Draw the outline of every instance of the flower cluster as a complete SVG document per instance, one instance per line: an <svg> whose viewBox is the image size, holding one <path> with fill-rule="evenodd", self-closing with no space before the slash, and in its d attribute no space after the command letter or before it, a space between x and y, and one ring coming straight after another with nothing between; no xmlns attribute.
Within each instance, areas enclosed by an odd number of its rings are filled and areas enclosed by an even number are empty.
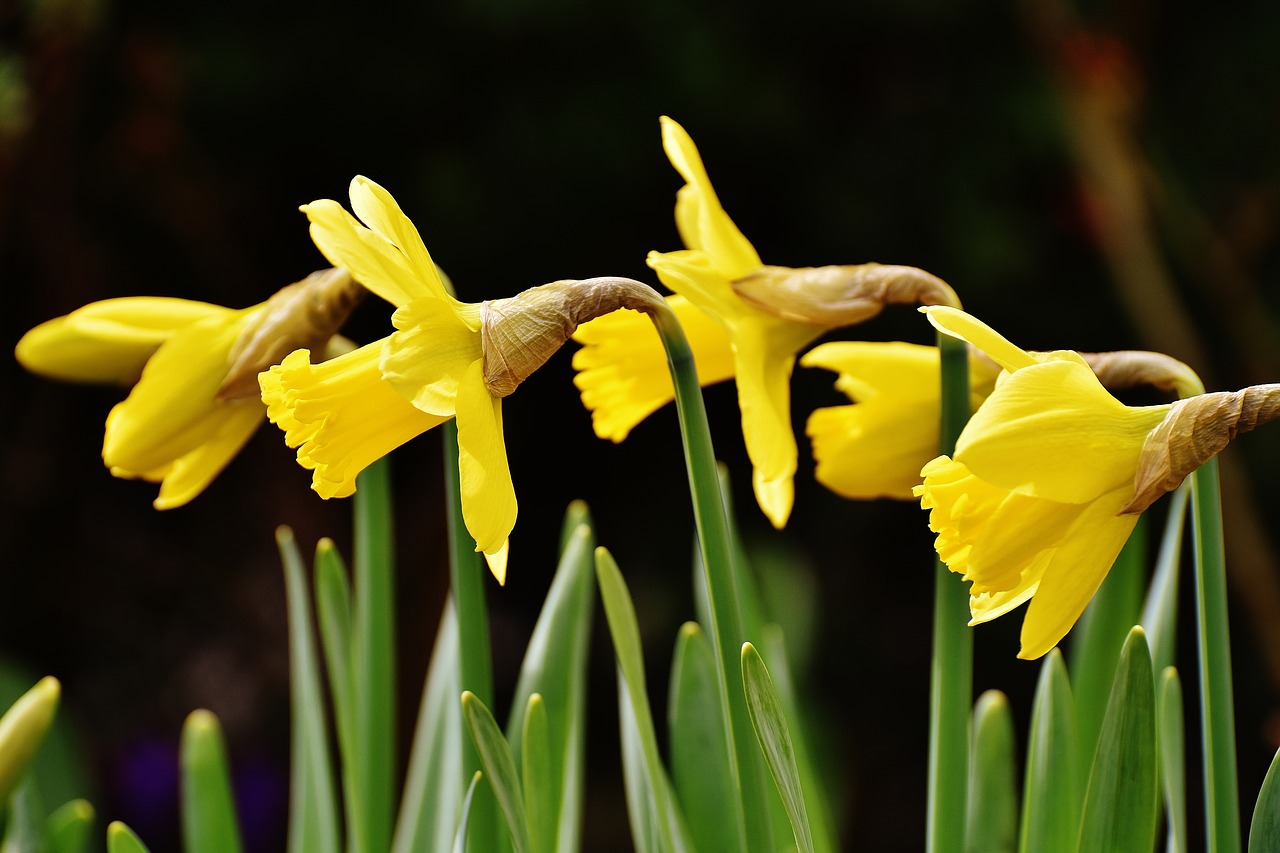
<svg viewBox="0 0 1280 853"><path fill-rule="evenodd" d="M827 342L803 354L802 366L831 370L851 404L816 410L807 421L819 481L845 498L920 499L943 561L968 582L973 623L988 621L1028 601L1020 657L1038 658L1063 639L1097 589L1143 510L1242 430L1280 415L1274 385L1230 395L1203 395L1191 370L1166 358L1023 351L961 309L952 289L917 268L874 264L799 268L768 266L722 208L694 142L678 123L662 118L662 146L684 183L676 195L675 221L685 249L649 253L647 262L671 294L661 299L646 286L618 278L555 282L503 299L470 304L455 298L415 227L388 191L362 176L350 183L350 212L327 198L303 206L316 247L332 265L254 307L238 310L186 300L138 297L95 303L32 329L17 345L17 358L32 371L63 379L134 385L107 418L102 457L113 475L161 482L156 508L179 507L200 493L246 442L264 416L279 427L322 498L350 496L364 467L409 440L453 418L457 424L462 515L497 580L504 581L517 501L505 451L502 400L571 336L583 345L574 355L575 381L598 436L617 442L674 397L663 340L644 314L674 315L693 349L700 384L735 380L756 501L775 527L784 527L792 511L798 451L791 425L790 379L797 356L826 332L869 320L890 303L918 303L936 329L969 343L969 402L974 413L951 455L938 456L939 349L907 343ZM336 335L365 289L392 304L392 334L356 348ZM1137 381L1154 383L1192 400L1146 407L1126 407L1106 389Z"/></svg>

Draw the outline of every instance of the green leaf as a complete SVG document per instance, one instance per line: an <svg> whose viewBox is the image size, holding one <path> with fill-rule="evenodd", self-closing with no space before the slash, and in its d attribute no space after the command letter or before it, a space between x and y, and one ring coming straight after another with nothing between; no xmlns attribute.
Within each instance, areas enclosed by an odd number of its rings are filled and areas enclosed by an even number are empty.
<svg viewBox="0 0 1280 853"><path fill-rule="evenodd" d="M532 853L530 845L520 779L511 749L488 708L472 693L464 691L462 695L463 714L500 809L504 816L516 853Z"/></svg>
<svg viewBox="0 0 1280 853"><path fill-rule="evenodd" d="M83 853L89 838L95 814L93 806L87 800L77 799L64 804L53 812L45 821L45 834L49 853Z"/></svg>
<svg viewBox="0 0 1280 853"><path fill-rule="evenodd" d="M1140 623L1146 632L1152 653L1153 671L1161 672L1174 664L1177 636L1178 591L1183 539L1190 492L1189 481L1185 481L1171 495L1166 523Z"/></svg>
<svg viewBox="0 0 1280 853"><path fill-rule="evenodd" d="M5 805L18 786L52 723L59 702L61 687L57 679L47 675L16 700L0 720L0 818L3 818Z"/></svg>
<svg viewBox="0 0 1280 853"><path fill-rule="evenodd" d="M457 700L459 695L456 612L451 597L446 603L437 632L419 709L393 846L394 853L446 850L453 840L465 835L461 814L463 798L462 739L463 727L461 706Z"/></svg>
<svg viewBox="0 0 1280 853"><path fill-rule="evenodd" d="M639 630L633 603L619 568L605 548L595 550L597 579L618 664L620 731L628 807L633 838L640 853L685 849L677 846L679 820L664 768L661 764L651 711L647 696Z"/></svg>
<svg viewBox="0 0 1280 853"><path fill-rule="evenodd" d="M1160 766L1165 806L1167 834L1166 853L1185 853L1188 849L1186 807L1185 752L1185 728L1182 691L1177 669L1168 666L1162 672L1158 688L1157 715Z"/></svg>
<svg viewBox="0 0 1280 853"><path fill-rule="evenodd" d="M1139 851L1154 849L1158 807L1158 792L1154 680L1145 634L1139 626L1131 630L1122 650L1100 735L1086 795L1078 848L1082 851Z"/></svg>
<svg viewBox="0 0 1280 853"><path fill-rule="evenodd" d="M356 779L354 809L348 815L358 840L355 850L370 853L388 850L391 838L396 771L395 740L395 620L393 569L394 550L389 463L385 457L366 467L358 476L354 505L354 608L352 621L351 672L353 711L354 764L348 764L344 755L344 772Z"/></svg>
<svg viewBox="0 0 1280 853"><path fill-rule="evenodd" d="M724 723L725 713L716 682L716 658L707 637L696 623L688 622L679 631L671 674L668 707L668 725L673 786L695 848L702 853L741 850L735 839L725 828L733 825L738 807L738 796L732 784L731 759Z"/></svg>
<svg viewBox="0 0 1280 853"><path fill-rule="evenodd" d="M554 849L556 830L554 795L555 791L552 767L546 707L540 695L536 693L529 697L523 725L521 763L522 788L530 849L534 853L545 853Z"/></svg>
<svg viewBox="0 0 1280 853"><path fill-rule="evenodd" d="M291 759L288 846L290 853L338 853L341 847L326 714L308 592L304 577L303 562L291 530L279 527L276 536L284 570L288 617L291 685Z"/></svg>
<svg viewBox="0 0 1280 853"><path fill-rule="evenodd" d="M1278 750L1265 776L1255 804L1250 827L1248 842L1248 853L1272 853L1280 848L1280 750Z"/></svg>
<svg viewBox="0 0 1280 853"><path fill-rule="evenodd" d="M1012 853L1017 847L1017 796L1016 792L1013 721L1007 698L1001 691L989 690L980 695L973 713L973 732L968 785L965 851L969 853Z"/></svg>
<svg viewBox="0 0 1280 853"><path fill-rule="evenodd" d="M225 747L217 718L208 710L196 710L188 716L182 731L180 760L181 772L182 831L186 853L238 853L242 848L236 812L231 790Z"/></svg>
<svg viewBox="0 0 1280 853"><path fill-rule="evenodd" d="M476 771L467 787L462 803L459 823L451 849L453 853L466 853L467 832L472 812L471 807L478 783L483 776L482 771ZM442 849L444 848L421 848L429 850Z"/></svg>
<svg viewBox="0 0 1280 853"><path fill-rule="evenodd" d="M1066 668L1060 650L1054 649L1044 658L1033 704L1027 752L1019 849L1022 853L1075 853L1080 820L1083 787L1081 777L1074 703Z"/></svg>
<svg viewBox="0 0 1280 853"><path fill-rule="evenodd" d="M746 703L754 730L786 810L798 850L802 853L812 853L813 845L803 791L800 781L788 724L767 669L759 654L751 643L745 643L741 650L742 673Z"/></svg>
<svg viewBox="0 0 1280 853"><path fill-rule="evenodd" d="M1069 658L1071 683L1075 698L1082 766L1088 766L1092 761L1121 649L1132 626L1139 623L1145 586L1146 560L1146 522L1141 516L1136 526L1096 594L1072 632Z"/></svg>
<svg viewBox="0 0 1280 853"><path fill-rule="evenodd" d="M547 721L554 842L549 849L567 853L577 850L581 826L584 778L588 649L590 644L595 582L593 551L594 541L585 505L576 501L566 514L566 527L576 519L575 529L566 532L560 562L524 656L506 732L514 753L520 754L524 726L523 717L529 699L534 693L541 695Z"/></svg>
<svg viewBox="0 0 1280 853"><path fill-rule="evenodd" d="M108 853L150 853L149 849L127 825L119 821L114 821L107 826L107 841Z"/></svg>
<svg viewBox="0 0 1280 853"><path fill-rule="evenodd" d="M27 774L14 790L8 802L8 815L3 838L0 842L0 853L43 853L44 808L33 778Z"/></svg>

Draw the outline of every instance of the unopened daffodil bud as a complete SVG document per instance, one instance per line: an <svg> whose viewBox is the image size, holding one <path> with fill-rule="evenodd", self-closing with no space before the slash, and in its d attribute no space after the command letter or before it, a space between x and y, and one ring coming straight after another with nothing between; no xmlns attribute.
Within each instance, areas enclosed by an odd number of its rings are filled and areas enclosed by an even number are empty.
<svg viewBox="0 0 1280 853"><path fill-rule="evenodd" d="M300 349L323 352L329 342L343 325L367 291L344 268L330 268L314 272L302 280L284 287L263 303L242 328L231 349L228 370L215 398L222 401L259 397L258 373L282 361L291 352Z"/></svg>
<svg viewBox="0 0 1280 853"><path fill-rule="evenodd" d="M940 278L916 267L873 263L797 268L763 265L747 275L731 282L732 289L744 302L784 320L828 328L838 328L863 322L877 315L888 304L960 306L960 302L953 289Z"/></svg>
<svg viewBox="0 0 1280 853"><path fill-rule="evenodd" d="M484 302L481 307L481 333L485 383L492 397L501 398L510 394L569 340L580 324L624 308L651 314L665 308L664 299L649 286L634 280L614 276L580 280L564 280L526 290L514 297Z"/></svg>
<svg viewBox="0 0 1280 853"><path fill-rule="evenodd" d="M18 699L0 719L0 814L37 751L52 722L60 697L60 683L55 677L46 676Z"/></svg>
<svg viewBox="0 0 1280 853"><path fill-rule="evenodd" d="M1249 387L1235 392L1218 392L1202 394L1177 401L1164 418L1146 437L1139 458L1132 500L1120 511L1123 515L1141 513L1162 495L1177 488L1187 475L1218 454L1240 433L1249 432L1259 425L1280 419L1280 383Z"/></svg>

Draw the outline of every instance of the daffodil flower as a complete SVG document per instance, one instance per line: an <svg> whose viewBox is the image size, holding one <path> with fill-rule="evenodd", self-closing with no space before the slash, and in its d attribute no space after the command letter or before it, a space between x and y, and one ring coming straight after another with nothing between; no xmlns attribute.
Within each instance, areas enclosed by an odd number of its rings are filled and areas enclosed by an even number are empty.
<svg viewBox="0 0 1280 853"><path fill-rule="evenodd" d="M949 568L970 582L971 625L996 618L1030 599L1022 628L1020 658L1035 659L1052 649L1075 623L1101 583L1137 522L1137 513L1122 513L1134 495L1135 477L1146 438L1165 418L1172 406L1127 407L1107 392L1085 360L1075 352L1030 353L1019 349L980 321L954 308L923 308L937 329L965 340L988 355L1007 372L961 433L953 456L940 456L923 467L923 483L915 490L937 536L936 551Z"/></svg>
<svg viewBox="0 0 1280 853"><path fill-rule="evenodd" d="M235 310L214 305L178 299L137 297L104 300L32 328L17 344L15 356L29 371L56 379L102 383L135 384L127 398L111 410L106 425L102 459L114 476L162 483L154 507L164 510L184 505L204 490L247 441L266 413L255 398L220 401L216 398L227 374L232 347L254 316L255 309Z"/></svg>
<svg viewBox="0 0 1280 853"><path fill-rule="evenodd" d="M306 352L296 352L259 377L270 420L285 430L286 443L298 449L298 462L313 471L313 487L323 498L351 495L358 471L398 445L452 417L457 417L462 511L468 529L499 582L505 579L508 538L516 520L517 506L504 445L500 399L490 393L485 381L481 305L460 302L448 292L417 230L387 190L366 178L356 177L350 187L351 206L359 221L333 200L318 200L302 208L310 220L312 240L330 261L349 270L364 286L396 307L392 320L396 331L388 337L326 363L311 365Z"/></svg>
<svg viewBox="0 0 1280 853"><path fill-rule="evenodd" d="M34 373L61 380L134 385L127 398L112 409L107 418L102 459L114 476L161 483L154 506L161 510L182 506L200 494L246 443L265 415L253 375L299 344L326 345L344 321L362 290L343 269L320 271L280 290L267 301L246 309L232 309L201 302L161 297L127 297L96 302L31 329L18 343L14 353L21 364Z"/></svg>
<svg viewBox="0 0 1280 853"><path fill-rule="evenodd" d="M838 374L835 387L856 403L817 409L810 416L805 430L812 443L816 480L841 496L853 499L913 499L921 467L937 453L939 437L940 383L940 359L937 347L898 342L839 341L821 344L800 357L801 366L828 369ZM975 410L990 393L1000 369L986 359L971 357L969 361L971 405Z"/></svg>
<svg viewBox="0 0 1280 853"><path fill-rule="evenodd" d="M664 150L686 183L677 193L675 217L685 250L649 253L647 263L674 294L667 300L687 332L703 386L731 378L736 379L745 445L753 467L753 487L759 506L775 527L783 528L792 510L797 448L791 425L789 382L797 353L827 330L868 319L888 301L954 302L954 293L939 280L913 268L874 265L793 269L766 266L721 206L693 141L681 126L666 116L661 119ZM598 436L619 442L644 418L674 398L659 338L644 318L624 311L583 325L574 336L584 347L574 356L575 379Z"/></svg>

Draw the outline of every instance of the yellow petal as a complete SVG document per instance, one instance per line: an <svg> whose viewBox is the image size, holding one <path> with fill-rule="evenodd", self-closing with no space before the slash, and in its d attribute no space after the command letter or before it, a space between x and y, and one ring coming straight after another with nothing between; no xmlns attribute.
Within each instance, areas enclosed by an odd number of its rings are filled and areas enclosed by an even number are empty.
<svg viewBox="0 0 1280 853"><path fill-rule="evenodd" d="M492 552L483 552L488 567L493 575L500 585L504 585L509 554L509 539L504 541L498 549Z"/></svg>
<svg viewBox="0 0 1280 853"><path fill-rule="evenodd" d="M432 297L421 297L398 309L392 317L397 331L387 341L381 360L382 376L405 398L426 413L449 417L455 412L459 383L471 363L482 357L481 339L478 314L470 313L474 306L464 306Z"/></svg>
<svg viewBox="0 0 1280 853"><path fill-rule="evenodd" d="M864 402L878 394L889 394L899 400L932 401L935 409L940 395L938 348L900 342L839 341L821 344L805 353L800 360L801 366L827 369L839 373L835 387L854 401Z"/></svg>
<svg viewBox="0 0 1280 853"><path fill-rule="evenodd" d="M379 341L320 364L311 365L307 350L294 351L275 367L259 375L268 418L284 430L286 445L298 448L298 463L314 472L312 487L322 498L347 497L355 491L357 475L368 465L410 439L444 422L448 418L422 413L383 380L378 366L383 342Z"/></svg>
<svg viewBox="0 0 1280 853"><path fill-rule="evenodd" d="M592 414L593 427L599 437L620 442L647 416L673 400L674 393L665 351L652 321L639 312L623 309L580 325L573 337L584 346L574 353L572 364L577 373L574 379L584 405ZM692 349L700 384L705 386L733 377L733 355L727 334L721 324L691 304L685 297L675 295L667 298L668 305L676 315Z"/></svg>
<svg viewBox="0 0 1280 853"><path fill-rule="evenodd" d="M467 368L458 388L457 411L461 503L463 516L468 530L477 543L477 551L495 555L502 551L516 520L517 503L508 465L502 428L501 401L491 396L484 385L482 360L478 359Z"/></svg>
<svg viewBox="0 0 1280 853"><path fill-rule="evenodd" d="M785 525L791 509L790 481L796 469L797 451L791 424L789 383L796 352L821 333L819 329L772 319L768 322L743 322L735 325L731 332L735 353L735 371L745 444L754 469L753 476L758 501L774 526L780 528Z"/></svg>
<svg viewBox="0 0 1280 853"><path fill-rule="evenodd" d="M646 261L667 288L685 297L700 310L726 324L741 316L764 318L768 316L744 302L733 292L729 279L720 273L711 263L705 253L692 249L664 253L650 252Z"/></svg>
<svg viewBox="0 0 1280 853"><path fill-rule="evenodd" d="M372 230L403 253L410 267L433 296L448 301L454 301L442 282L440 275L416 228L389 192L375 182L362 176L358 176L351 181L350 194L353 212Z"/></svg>
<svg viewBox="0 0 1280 853"><path fill-rule="evenodd" d="M815 477L826 487L846 498L857 499L893 498L911 499L913 487L920 482L919 469L936 451L938 444L938 409L936 401L895 400L881 396L874 396L856 405L839 406L815 410L808 419L806 433L811 440L816 464Z"/></svg>
<svg viewBox="0 0 1280 853"><path fill-rule="evenodd" d="M243 447L263 420L265 412L261 400L249 398L219 404L217 416L219 424L213 436L191 451L177 459L163 477L159 495L152 505L158 510L172 509L186 504L201 493Z"/></svg>
<svg viewBox="0 0 1280 853"><path fill-rule="evenodd" d="M941 331L966 341L984 352L1005 369L1012 372L1037 363L1037 359L1010 342L986 324L963 311L949 306L935 305L920 307L920 312L925 313L931 324Z"/></svg>
<svg viewBox="0 0 1280 853"><path fill-rule="evenodd" d="M73 381L131 384L137 381L146 361L171 334L200 320L231 315L233 310L203 303L171 298L129 297L91 303L67 315L43 323L25 334L15 348L16 359L28 370L47 377Z"/></svg>
<svg viewBox="0 0 1280 853"><path fill-rule="evenodd" d="M686 247L705 251L716 270L730 280L744 276L761 264L758 254L721 207L694 143L685 130L672 119L662 116L661 124L664 149L670 161L688 184L678 193L676 220Z"/></svg>
<svg viewBox="0 0 1280 853"><path fill-rule="evenodd" d="M224 408L214 399L225 376L229 351L249 314L243 310L205 319L174 333L146 364L139 381L125 400L113 408L107 419L102 458L108 467L134 472L148 472L166 466L213 438L221 424L218 415Z"/></svg>
<svg viewBox="0 0 1280 853"><path fill-rule="evenodd" d="M1131 496L1130 490L1122 487L1088 505L1063 537L1044 570L1042 579L1025 617L1022 629L1020 659L1036 659L1050 651L1074 625L1106 576L1137 522L1137 515L1116 515Z"/></svg>
<svg viewBox="0 0 1280 853"><path fill-rule="evenodd" d="M970 598L971 621L967 624L972 626L990 621L1013 610L1033 597L1039 586L1039 579L1043 573L1043 568L1051 554L1047 552L1028 569L1028 575L1036 577L1034 582L1022 583L1009 590L985 593Z"/></svg>
<svg viewBox="0 0 1280 853"><path fill-rule="evenodd" d="M1053 360L1024 368L1006 377L965 427L954 454L982 479L1009 490L1068 503L1083 503L1134 479L1139 451L1148 432L1157 426L1169 409L1168 405L1138 408L1124 406L1103 388L1092 371L1079 362Z"/></svg>
<svg viewBox="0 0 1280 853"><path fill-rule="evenodd" d="M413 267L404 253L388 240L365 227L335 201L326 199L315 201L301 208L311 222L310 233L315 245L334 266L347 268L357 280L371 291L397 307L405 305L415 297L432 294L432 287L425 273ZM439 279L432 265L429 275Z"/></svg>

